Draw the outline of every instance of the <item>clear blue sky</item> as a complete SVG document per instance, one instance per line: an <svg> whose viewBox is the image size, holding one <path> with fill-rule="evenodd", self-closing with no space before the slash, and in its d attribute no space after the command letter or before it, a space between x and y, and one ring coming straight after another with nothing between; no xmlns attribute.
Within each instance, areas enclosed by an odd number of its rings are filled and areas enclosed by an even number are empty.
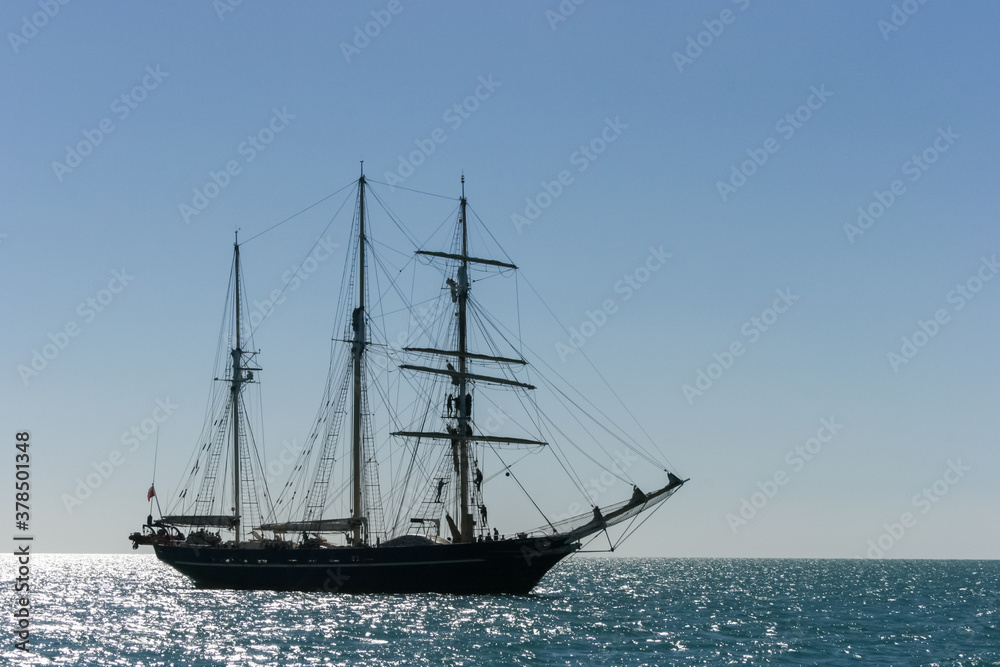
<svg viewBox="0 0 1000 667"><path fill-rule="evenodd" d="M0 109L0 307L3 311L0 433L32 432L32 525L41 551L126 551L126 534L142 522L153 457L152 438L127 451L120 436L156 413L157 399L177 406L162 424L159 479L177 479L201 426L235 229L254 234L356 178L360 158L372 179L383 180L415 151L424 150L404 186L454 195L463 169L472 205L566 327L578 327L608 299L615 310L582 346L680 473L693 479L627 546L623 553L671 556L857 556L872 551L890 557L996 557L1000 543L996 526L1000 288L992 258L998 255L997 6L993 3L895 3L615 3L589 0L563 18L556 0L524 5L469 3L243 3L226 12L211 3L50 3L16 0L0 8L0 66L5 102ZM346 231L332 229L330 239L342 247L280 306L257 342L265 353L268 449L305 437L321 393ZM325 222L319 220L246 245L250 298L262 299L303 255ZM527 305L529 344L586 391L604 392L581 353L560 359L556 342L569 341L539 306ZM118 449L122 463L70 514L62 499ZM231 161L236 172L197 215L181 211ZM18 372L51 338L67 343L36 377ZM13 451L0 462L0 495L12 496ZM530 225L516 225L511 215L525 215L526 197L547 205ZM539 194L565 169L568 183L551 203ZM672 256L648 276L639 269L659 247ZM649 279L631 291L620 283L626 275ZM717 377L697 395L699 370ZM264 129L265 146L243 143ZM873 213L857 230L859 206Z"/></svg>

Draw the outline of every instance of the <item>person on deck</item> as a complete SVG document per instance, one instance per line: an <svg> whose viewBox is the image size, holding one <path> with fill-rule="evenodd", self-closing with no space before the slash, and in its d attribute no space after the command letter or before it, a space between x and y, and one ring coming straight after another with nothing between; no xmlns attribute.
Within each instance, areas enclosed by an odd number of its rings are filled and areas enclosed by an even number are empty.
<svg viewBox="0 0 1000 667"><path fill-rule="evenodd" d="M481 493L481 486L483 479L483 474L480 469L476 466L474 481L477 493Z"/></svg>

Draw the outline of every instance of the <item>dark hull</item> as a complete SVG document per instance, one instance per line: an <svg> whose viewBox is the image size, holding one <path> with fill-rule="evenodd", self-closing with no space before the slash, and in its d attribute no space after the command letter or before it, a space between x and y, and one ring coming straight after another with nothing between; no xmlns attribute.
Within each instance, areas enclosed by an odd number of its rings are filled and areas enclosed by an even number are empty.
<svg viewBox="0 0 1000 667"><path fill-rule="evenodd" d="M580 547L578 542L545 538L508 540L482 543L385 547L291 548L238 548L153 545L157 557L191 579L198 588L251 589L356 593L408 593L431 592L461 594L527 594L554 565Z"/></svg>

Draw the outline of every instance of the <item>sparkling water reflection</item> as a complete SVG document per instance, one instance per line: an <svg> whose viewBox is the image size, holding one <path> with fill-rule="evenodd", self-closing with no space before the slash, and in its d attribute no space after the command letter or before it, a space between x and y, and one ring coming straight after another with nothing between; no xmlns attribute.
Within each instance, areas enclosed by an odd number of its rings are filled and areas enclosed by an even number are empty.
<svg viewBox="0 0 1000 667"><path fill-rule="evenodd" d="M46 555L32 560L33 657L14 650L9 629L1 654L16 664L85 665L432 665L503 664L622 665L711 664L925 664L1000 665L1000 635L996 621L1000 572L998 562L940 561L572 559L545 578L532 596L371 595L367 596L241 591L201 591L150 555ZM11 560L6 561L2 599L5 609L13 608Z"/></svg>

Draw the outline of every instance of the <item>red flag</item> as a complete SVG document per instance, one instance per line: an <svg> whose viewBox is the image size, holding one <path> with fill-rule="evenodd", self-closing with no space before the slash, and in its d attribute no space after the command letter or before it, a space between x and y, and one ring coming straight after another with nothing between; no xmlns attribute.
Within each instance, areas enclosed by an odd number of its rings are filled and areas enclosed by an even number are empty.
<svg viewBox="0 0 1000 667"><path fill-rule="evenodd" d="M147 493L147 501L150 501L155 495L154 486L151 485Z"/></svg>

